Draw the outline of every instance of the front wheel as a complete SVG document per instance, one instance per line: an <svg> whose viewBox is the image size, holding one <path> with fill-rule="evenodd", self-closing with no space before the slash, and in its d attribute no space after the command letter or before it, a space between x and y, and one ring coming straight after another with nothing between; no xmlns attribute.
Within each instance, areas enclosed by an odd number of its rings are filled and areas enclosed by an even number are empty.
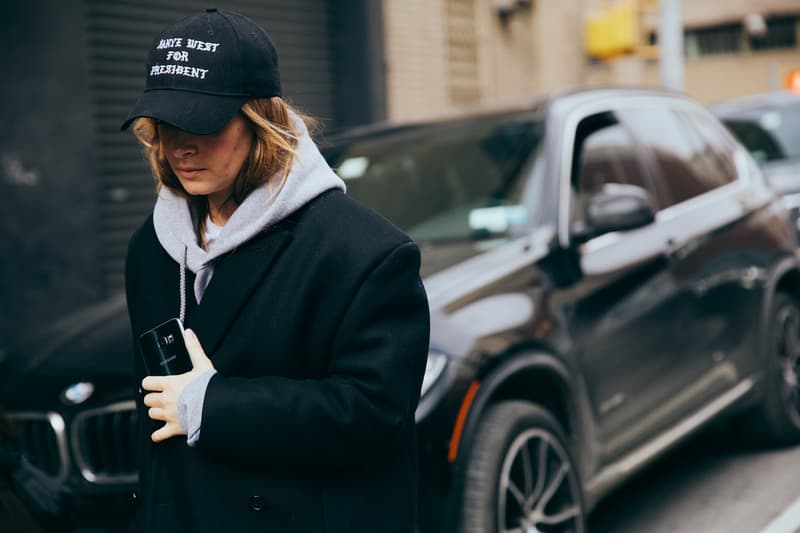
<svg viewBox="0 0 800 533"><path fill-rule="evenodd" d="M535 405L521 401L505 401L490 407L479 425L478 432L468 455L465 471L460 533L542 533L549 532L584 533L584 508L576 464L569 451L564 433L556 419L547 411Z"/></svg>
<svg viewBox="0 0 800 533"><path fill-rule="evenodd" d="M800 442L800 306L795 298L784 292L775 292L768 320L763 358L764 372L764 393L760 404L750 409L732 421L735 433L743 443L750 445L781 446Z"/></svg>
<svg viewBox="0 0 800 533"><path fill-rule="evenodd" d="M775 293L768 324L767 350L765 364L765 381L766 389L764 399L760 407L752 413L749 421L752 425L741 429L759 437L764 444L775 445L785 445L800 442L800 306L795 298L784 292Z"/></svg>

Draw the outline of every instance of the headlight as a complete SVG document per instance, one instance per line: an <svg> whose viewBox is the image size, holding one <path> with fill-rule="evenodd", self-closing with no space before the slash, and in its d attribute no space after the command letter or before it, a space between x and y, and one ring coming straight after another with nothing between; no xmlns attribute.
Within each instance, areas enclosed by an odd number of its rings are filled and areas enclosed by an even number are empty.
<svg viewBox="0 0 800 533"><path fill-rule="evenodd" d="M421 396L424 396L433 385L440 377L447 363L447 356L439 351L431 350L428 354L421 392Z"/></svg>

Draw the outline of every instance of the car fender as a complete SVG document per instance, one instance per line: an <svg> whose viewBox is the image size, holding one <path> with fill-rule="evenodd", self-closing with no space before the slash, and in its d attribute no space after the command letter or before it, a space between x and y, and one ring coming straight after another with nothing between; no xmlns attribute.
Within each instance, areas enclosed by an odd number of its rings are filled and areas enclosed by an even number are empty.
<svg viewBox="0 0 800 533"><path fill-rule="evenodd" d="M581 479L586 479L585 474L592 472L596 468L593 457L597 457L594 428L591 421L588 398L585 387L580 379L576 379L577 373L570 370L566 363L555 355L545 350L527 348L506 356L503 361L477 383L477 390L472 398L465 398L465 403L469 402L467 415L457 444L458 450L455 460L458 470L463 470L470 447L478 429L481 418L488 407L498 400L512 397L531 401L552 411L553 402L562 406L561 412L553 413L562 425L569 438L573 454L581 470ZM537 399L537 390L526 394L507 395L507 386L520 376L531 381L542 379L549 385L557 387L558 397L548 404Z"/></svg>

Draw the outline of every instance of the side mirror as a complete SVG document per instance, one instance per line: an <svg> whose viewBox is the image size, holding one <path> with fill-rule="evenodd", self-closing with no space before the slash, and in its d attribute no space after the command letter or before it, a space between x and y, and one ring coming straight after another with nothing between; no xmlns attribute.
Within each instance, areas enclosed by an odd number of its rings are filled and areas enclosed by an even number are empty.
<svg viewBox="0 0 800 533"><path fill-rule="evenodd" d="M600 191L592 195L587 205L585 222L578 227L573 228L573 238L579 242L583 242L592 238L609 232L629 230L644 226L654 221L655 213L651 196L645 189L637 186L612 183L604 184Z"/></svg>

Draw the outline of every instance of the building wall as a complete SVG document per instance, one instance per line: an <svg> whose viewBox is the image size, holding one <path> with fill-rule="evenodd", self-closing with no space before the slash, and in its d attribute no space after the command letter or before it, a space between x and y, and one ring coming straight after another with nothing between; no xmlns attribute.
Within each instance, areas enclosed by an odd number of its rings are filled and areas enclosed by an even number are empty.
<svg viewBox="0 0 800 533"><path fill-rule="evenodd" d="M581 81L584 68L583 40L584 0L538 1L519 7L507 16L500 16L495 8L496 3L480 0L383 0L386 56L387 117L395 121L415 119L481 104L524 100L546 91L577 84Z"/></svg>
<svg viewBox="0 0 800 533"><path fill-rule="evenodd" d="M798 0L682 0L681 6L685 27L696 27L732 21L739 21L746 15L752 13L760 13L764 15L798 12ZM661 0L638 0L638 4L649 12L658 12ZM618 0L586 0L586 9L591 10L596 10L604 4ZM656 20L650 17L645 17L645 22L651 22Z"/></svg>
<svg viewBox="0 0 800 533"><path fill-rule="evenodd" d="M387 115L389 119L404 118L412 119L425 117L433 110L447 106L447 83L446 74L443 0L386 0L383 6L386 64Z"/></svg>
<svg viewBox="0 0 800 533"><path fill-rule="evenodd" d="M534 43L540 67L536 69L537 90L542 91L550 91L582 83L586 65L584 39L586 0L559 0L557 1L536 1L536 16L534 33L537 37Z"/></svg>
<svg viewBox="0 0 800 533"><path fill-rule="evenodd" d="M444 14L445 59L446 67L446 99L456 105L469 105L480 101L485 91L483 84L483 75L480 69L480 64L478 30L478 20L474 0L443 0Z"/></svg>
<svg viewBox="0 0 800 533"><path fill-rule="evenodd" d="M654 49L601 61L590 61L585 50L585 25L587 16L609 0L583 0L535 1L504 18L497 15L495 6L518 4L513 0L383 0L386 41L387 118L397 121L419 118L481 104L523 100L535 95L578 85L621 84L661 87L658 56L649 57ZM685 91L705 103L779 88L786 73L800 67L800 49L755 51L748 50L735 54L689 57L685 64ZM759 13L764 16L800 13L799 0L683 0L684 27L691 28L741 21L746 14ZM659 0L640 0L643 45L650 29L658 30Z"/></svg>
<svg viewBox="0 0 800 533"><path fill-rule="evenodd" d="M711 103L730 98L780 89L787 73L800 67L800 46L790 49L751 50L746 43L746 35L742 34L741 50L736 52L702 55L693 50L684 61L684 92L704 103ZM714 0L684 0L681 4L685 30L707 28L730 23L741 23L746 15L755 13L763 16L800 14L800 2L796 0L730 0L724 3ZM662 85L658 60L649 59L643 54L625 55L587 65L583 82L588 85L612 83L624 83L658 87ZM641 0L640 5L649 5L651 9L643 11L643 34L652 29L657 32L659 19L658 2L654 0ZM590 6L595 9L602 0L590 0ZM795 28L800 42L800 21Z"/></svg>
<svg viewBox="0 0 800 533"><path fill-rule="evenodd" d="M727 99L781 89L786 71L800 67L800 55L795 51L776 51L754 55L724 55L707 57L685 62L685 93L705 104L716 103ZM655 87L662 87L658 61L649 61L633 57L623 57L602 64L588 67L585 80L587 85L596 85L608 83L619 83Z"/></svg>
<svg viewBox="0 0 800 533"><path fill-rule="evenodd" d="M688 62L686 66L686 78L685 92L704 103L711 103L735 97L749 95L781 88L784 74L791 68L800 68L800 50L793 50L744 55L710 57Z"/></svg>
<svg viewBox="0 0 800 533"><path fill-rule="evenodd" d="M759 13L763 15L787 13L796 13L800 8L798 0L726 0L722 3L718 0L683 0L682 5L684 22L687 27L695 27L729 21L739 21L746 15L752 13Z"/></svg>
<svg viewBox="0 0 800 533"><path fill-rule="evenodd" d="M533 10L528 9L517 11L504 20L493 13L490 2L479 2L480 24L486 40L481 44L486 47L485 58L486 62L483 99L490 101L501 101L512 100L526 94L531 94L537 90L535 72L538 66L537 50L534 41L534 17Z"/></svg>

